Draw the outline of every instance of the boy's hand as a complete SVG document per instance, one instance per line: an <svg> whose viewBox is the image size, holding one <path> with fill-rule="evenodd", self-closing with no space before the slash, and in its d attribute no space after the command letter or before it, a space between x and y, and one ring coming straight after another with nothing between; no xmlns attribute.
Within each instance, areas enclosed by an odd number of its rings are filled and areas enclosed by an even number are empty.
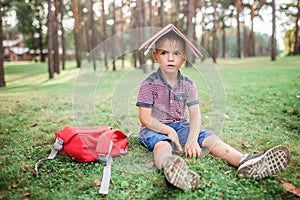
<svg viewBox="0 0 300 200"><path fill-rule="evenodd" d="M168 136L175 145L178 151L180 152L184 151L183 150L179 142L179 139L177 134L175 130L171 128L173 130L169 132Z"/></svg>
<svg viewBox="0 0 300 200"><path fill-rule="evenodd" d="M202 153L202 151L199 144L197 143L199 142L194 141L196 142L190 143L188 145L188 142L185 146L185 155L188 157L193 157L195 158L201 155Z"/></svg>

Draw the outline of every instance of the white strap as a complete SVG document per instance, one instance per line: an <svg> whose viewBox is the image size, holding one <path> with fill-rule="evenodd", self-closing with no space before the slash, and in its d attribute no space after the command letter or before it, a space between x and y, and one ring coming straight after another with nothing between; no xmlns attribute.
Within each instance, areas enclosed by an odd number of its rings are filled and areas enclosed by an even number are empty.
<svg viewBox="0 0 300 200"><path fill-rule="evenodd" d="M108 194L109 187L111 175L111 164L108 164L113 162L108 162L106 166L104 167L103 174L101 182L101 185L99 190L99 194L106 194L104 195ZM112 160L112 158L110 155L110 159Z"/></svg>
<svg viewBox="0 0 300 200"><path fill-rule="evenodd" d="M50 154L49 154L47 158L40 159L35 165L35 172L37 176L38 173L38 168L40 164L47 160L49 160L54 159L58 152L62 149L63 145L63 140L60 138L56 138L56 140L54 144Z"/></svg>
<svg viewBox="0 0 300 200"><path fill-rule="evenodd" d="M104 156L103 155L99 155L99 159L100 161L104 161L105 159L106 164L105 168L104 166L103 174L101 182L101 185L99 190L99 194L108 194L109 187L111 175L111 167L113 160L112 161L112 156L110 154L113 146L113 142L111 140L110 142L108 153L108 155Z"/></svg>

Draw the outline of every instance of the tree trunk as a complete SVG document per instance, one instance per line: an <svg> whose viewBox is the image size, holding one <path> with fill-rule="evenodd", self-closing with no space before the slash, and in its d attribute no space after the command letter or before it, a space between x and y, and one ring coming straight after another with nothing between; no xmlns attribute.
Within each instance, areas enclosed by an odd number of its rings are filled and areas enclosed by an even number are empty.
<svg viewBox="0 0 300 200"><path fill-rule="evenodd" d="M151 0L148 2L149 12L149 21L148 23L149 27L153 27L153 15L152 4L152 0ZM155 63L153 58L151 55L151 69L154 69L155 67Z"/></svg>
<svg viewBox="0 0 300 200"><path fill-rule="evenodd" d="M53 34L54 24L53 26L54 20L54 14L52 10L52 0L48 0L48 35L47 33L48 41L48 67L49 79L55 78L54 77L54 58L53 41Z"/></svg>
<svg viewBox="0 0 300 200"><path fill-rule="evenodd" d="M53 13L53 31L52 35L53 43L53 48L54 52L53 56L54 62L54 73L55 71L58 75L60 72L60 64L59 53L58 36L58 18L57 20L58 12L58 3L57 5L58 0L54 0L54 4L55 10Z"/></svg>
<svg viewBox="0 0 300 200"><path fill-rule="evenodd" d="M62 69L65 70L65 59L66 49L65 32L63 25L64 8L63 1L64 0L59 0L59 5L60 21L61 38L62 56L61 54Z"/></svg>
<svg viewBox="0 0 300 200"><path fill-rule="evenodd" d="M94 17L93 19L94 14L93 7L93 0L90 0L90 7L91 13L90 11L90 16L91 22L90 20L91 26L91 43L92 49L95 48L96 44L95 32L94 23L95 25L94 21ZM93 68L95 72L97 67L96 64L96 59L98 58L94 57L93 62Z"/></svg>
<svg viewBox="0 0 300 200"><path fill-rule="evenodd" d="M113 18L114 24L112 26L112 36L116 34L116 11L115 2L112 2L112 8ZM114 48L112 48L113 61L112 63L113 67L113 71L116 71L116 64L115 59L116 61ZM116 46L114 45L118 45L119 44L115 44L113 43L117 41L113 40L112 41L111 45Z"/></svg>
<svg viewBox="0 0 300 200"><path fill-rule="evenodd" d="M124 38L123 34L124 30L124 24L125 22L123 14L122 9L118 10L120 11L120 18L122 19L120 25L120 29L121 33L122 33L120 37L121 37L120 40L121 44L120 42L122 54L121 57L122 64L121 64L123 69L124 67L125 69L125 63L124 48ZM126 2L123 0L122 1L122 8L123 8Z"/></svg>
<svg viewBox="0 0 300 200"><path fill-rule="evenodd" d="M295 25L296 26L295 29L295 33L294 35L295 39L294 44L294 48L293 55L298 55L300 46L299 43L299 28L298 24L300 16L300 0L297 0L297 11L298 11L297 13Z"/></svg>
<svg viewBox="0 0 300 200"><path fill-rule="evenodd" d="M187 2L187 10L188 8L187 17L187 34L192 40L194 37L195 31L195 27L192 21L193 21L193 17L195 16L196 8L196 1L194 0L190 0L188 1ZM186 66L192 66L192 62L193 64L195 60L195 58L192 52L190 51L188 51L188 58L189 58L186 63Z"/></svg>
<svg viewBox="0 0 300 200"><path fill-rule="evenodd" d="M81 65L81 55L80 51L79 32L79 24L80 24L78 16L78 9L77 0L71 0L72 9L74 21L74 34L75 50L75 54L77 66L79 69Z"/></svg>
<svg viewBox="0 0 300 200"><path fill-rule="evenodd" d="M277 50L276 45L276 16L275 12L276 14L275 0L272 0L271 4L272 8L272 28L271 45L271 60L274 61L276 60L276 48Z"/></svg>
<svg viewBox="0 0 300 200"><path fill-rule="evenodd" d="M6 85L4 74L5 74L4 67L4 60L3 43L3 29L2 12L2 4L0 1L0 51L1 49L0 54L0 87L5 87Z"/></svg>
<svg viewBox="0 0 300 200"><path fill-rule="evenodd" d="M131 7L131 13L134 13L132 14L131 15L131 20L130 18L132 29L136 29L137 28L136 26L137 22L136 24L137 16L137 6L133 7ZM137 50L136 50L132 52L132 59L134 68L137 68ZM136 45L134 45L136 42L136 38L139 37L135 34L133 34L134 36L131 35L130 38L130 43L131 47L134 46Z"/></svg>
<svg viewBox="0 0 300 200"><path fill-rule="evenodd" d="M226 38L225 23L223 18L222 23L222 57L225 58L226 56Z"/></svg>
<svg viewBox="0 0 300 200"><path fill-rule="evenodd" d="M202 12L202 18L201 23L200 21L202 31L201 36L201 41L200 43L203 48L207 48L205 47L206 41L204 40L208 39L206 37L206 31L205 22L206 12L204 12L206 11ZM201 0L200 3L200 7L202 8L206 8L206 4L205 0Z"/></svg>
<svg viewBox="0 0 300 200"><path fill-rule="evenodd" d="M251 47L252 49L252 43L251 45L249 38L251 37L247 35L249 34L248 33L247 28L244 22L243 25L243 55L244 57L248 57L250 56L250 52L249 54Z"/></svg>
<svg viewBox="0 0 300 200"><path fill-rule="evenodd" d="M255 56L255 40L254 36L255 38L254 31L254 19L255 15L254 10L254 6L252 3L251 8L251 17L250 15L251 21L251 26L249 41L249 46L248 44L249 50L249 56Z"/></svg>
<svg viewBox="0 0 300 200"><path fill-rule="evenodd" d="M90 32L92 27L91 26L90 12L93 12L93 10L90 10L90 0L85 0L85 9L88 11L85 13L84 14L85 33L86 37L85 39L86 43L86 52L89 54L90 53L92 48L91 41L91 34Z"/></svg>
<svg viewBox="0 0 300 200"><path fill-rule="evenodd" d="M236 14L237 30L237 54L238 58L241 58L241 44L240 29L240 21L239 17L241 10L241 4L240 0L235 0Z"/></svg>
<svg viewBox="0 0 300 200"><path fill-rule="evenodd" d="M101 0L101 10L102 16L101 14L102 21L101 26L102 24L101 28L102 26L102 41L106 40L107 35L106 30L106 19L104 6L105 0ZM107 70L108 67L108 62L106 50L107 48L105 43L104 48L104 63Z"/></svg>
<svg viewBox="0 0 300 200"><path fill-rule="evenodd" d="M145 26L145 7L144 0L137 0L137 13L136 26L137 28L141 28ZM138 56L141 69L142 67L143 72L147 72L146 59L144 55L143 56L143 51L137 52L138 54ZM138 38L139 36L138 41L139 43L143 43L146 39L145 37L145 33L143 33L143 29L142 28L140 32L139 30Z"/></svg>
<svg viewBox="0 0 300 200"><path fill-rule="evenodd" d="M160 0L160 5L161 3L160 7L160 11L161 23L161 27L167 26L166 25L165 19L164 4L165 0Z"/></svg>
<svg viewBox="0 0 300 200"><path fill-rule="evenodd" d="M212 33L213 35L213 39L212 56L214 63L216 63L217 55L217 47L218 49L217 40L217 22L218 24L217 19L217 0L213 0L213 5L214 9L213 16L214 23L213 24L213 29Z"/></svg>

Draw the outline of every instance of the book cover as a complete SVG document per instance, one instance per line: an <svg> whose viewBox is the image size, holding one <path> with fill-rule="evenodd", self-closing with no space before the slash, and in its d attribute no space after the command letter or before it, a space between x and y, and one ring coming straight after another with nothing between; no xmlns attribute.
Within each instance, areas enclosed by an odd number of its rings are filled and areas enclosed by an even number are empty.
<svg viewBox="0 0 300 200"><path fill-rule="evenodd" d="M176 28L173 24L169 24L166 26L154 35L144 43L142 44L138 50L139 51L140 51L145 48L144 55L147 55L151 49L152 49L155 44L156 41L161 37L171 31L173 31L185 41L191 49L191 50L196 57L200 57L203 58L203 57L202 53L198 50L186 36L180 32L180 30Z"/></svg>

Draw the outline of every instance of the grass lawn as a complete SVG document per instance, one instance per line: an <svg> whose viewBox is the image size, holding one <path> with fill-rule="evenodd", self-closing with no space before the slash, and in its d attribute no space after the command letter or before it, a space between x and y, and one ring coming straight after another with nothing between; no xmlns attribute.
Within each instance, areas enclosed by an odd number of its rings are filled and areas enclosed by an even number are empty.
<svg viewBox="0 0 300 200"><path fill-rule="evenodd" d="M292 154L291 163L284 171L272 177L260 180L246 179L237 177L236 169L218 158L212 156L205 151L199 159L186 159L191 169L201 174L201 190L190 192L167 188L162 174L153 167L152 156L138 144L138 119L137 110L134 105L139 82L131 84L137 80L143 79L144 74L135 79L130 76L136 72L132 68L118 69L118 72L106 71L101 75L94 92L95 96L93 106L96 119L95 125L105 125L120 129L125 132L134 133L129 138L129 153L125 156L114 159L110 189L107 199L245 199L297 199L294 195L282 188L281 184L282 180L300 188L300 74L300 57L278 58L277 62L271 62L269 56L260 58L234 59L218 60L218 68L224 89L226 105L223 115L225 119L219 134L222 139L240 151L247 153L263 150L281 144L288 146ZM55 138L54 133L62 129L67 125L76 125L76 119L73 112L73 103L74 82L79 72L74 62L67 62L67 70L63 71L52 80L48 79L47 68L46 64L32 63L5 63L5 71L7 88L0 88L0 199L93 199L104 198L98 192L97 180L101 180L103 165L97 162L89 163L79 163L66 156L59 155L53 160L40 165L40 176L34 176L34 164L39 159L47 156L51 149ZM215 102L211 97L207 82L193 69L183 69L183 74L193 76L198 86L203 118L203 127L209 128L213 118L211 113ZM128 99L122 99L121 93L125 94ZM129 127L129 122L134 125Z"/></svg>

